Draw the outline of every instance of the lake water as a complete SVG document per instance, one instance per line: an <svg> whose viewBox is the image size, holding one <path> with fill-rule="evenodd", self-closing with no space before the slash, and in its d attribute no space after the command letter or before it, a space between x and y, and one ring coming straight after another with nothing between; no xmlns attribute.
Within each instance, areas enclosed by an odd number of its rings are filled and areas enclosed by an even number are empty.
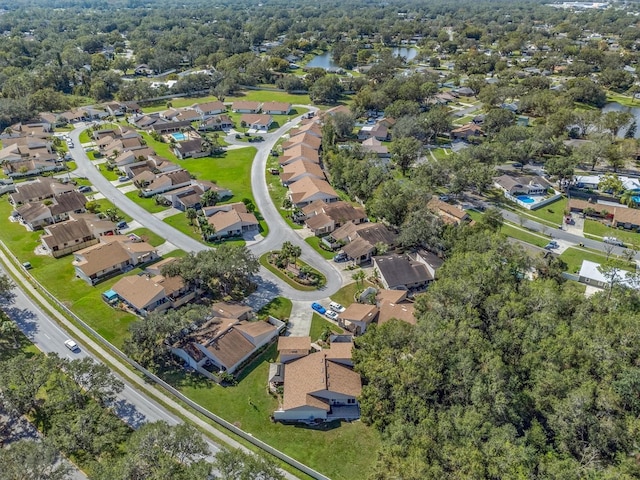
<svg viewBox="0 0 640 480"><path fill-rule="evenodd" d="M331 52L326 51L320 55L316 55L313 59L306 64L306 67L327 69L336 68L340 68L333 60ZM418 49L411 47L396 47L392 49L392 54L396 56L404 56L408 62L413 59L418 55Z"/></svg>
<svg viewBox="0 0 640 480"><path fill-rule="evenodd" d="M633 115L635 119L637 124L637 128L635 138L640 138L640 106L636 107L631 107L623 106L617 102L609 103L602 108L602 112L605 113L611 111L629 111ZM624 137L624 136L628 128L623 128L618 134L619 137Z"/></svg>

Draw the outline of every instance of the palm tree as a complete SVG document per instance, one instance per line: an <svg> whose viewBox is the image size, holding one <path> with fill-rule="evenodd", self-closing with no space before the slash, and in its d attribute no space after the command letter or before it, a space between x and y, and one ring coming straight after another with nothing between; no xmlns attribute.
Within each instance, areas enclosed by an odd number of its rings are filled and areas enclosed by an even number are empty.
<svg viewBox="0 0 640 480"><path fill-rule="evenodd" d="M215 190L211 189L202 194L201 198L201 202L203 206L215 206L220 200L220 198L218 194Z"/></svg>
<svg viewBox="0 0 640 480"><path fill-rule="evenodd" d="M631 208L635 208L637 205L637 203L635 199L638 197L638 193L633 191L634 190L627 190L621 195L620 200L620 202L625 205L626 205Z"/></svg>
<svg viewBox="0 0 640 480"><path fill-rule="evenodd" d="M362 285L361 284L364 280L366 276L365 272L362 270L360 270L352 275L352 279L355 280L358 287L359 289Z"/></svg>
<svg viewBox="0 0 640 480"><path fill-rule="evenodd" d="M196 217L197 217L197 213L195 209L193 208L188 208L186 211L186 216L189 221L189 223L192 227L193 226L193 222Z"/></svg>

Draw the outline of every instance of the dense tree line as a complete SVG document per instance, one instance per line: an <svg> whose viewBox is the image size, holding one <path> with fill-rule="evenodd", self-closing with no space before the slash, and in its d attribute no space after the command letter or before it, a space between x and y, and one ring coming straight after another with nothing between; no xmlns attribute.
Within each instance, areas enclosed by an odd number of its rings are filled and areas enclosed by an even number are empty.
<svg viewBox="0 0 640 480"><path fill-rule="evenodd" d="M450 256L429 291L417 298L417 326L395 321L373 329L357 340L354 359L365 383L361 401L363 420L380 431L384 440L373 478L433 479L446 478L638 478L640 468L636 460L640 378L638 363L640 359L638 293L613 285L610 291L585 299L575 284L565 282L538 264L539 279L529 280L525 277L532 265L525 253L488 229L459 231Z"/></svg>

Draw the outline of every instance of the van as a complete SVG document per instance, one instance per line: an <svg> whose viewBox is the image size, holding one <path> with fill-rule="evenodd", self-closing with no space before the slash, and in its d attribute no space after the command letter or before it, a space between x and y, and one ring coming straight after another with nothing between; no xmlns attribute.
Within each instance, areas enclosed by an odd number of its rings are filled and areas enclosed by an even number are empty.
<svg viewBox="0 0 640 480"><path fill-rule="evenodd" d="M32 269L32 266L30 262L23 262L22 265L25 270L29 270Z"/></svg>

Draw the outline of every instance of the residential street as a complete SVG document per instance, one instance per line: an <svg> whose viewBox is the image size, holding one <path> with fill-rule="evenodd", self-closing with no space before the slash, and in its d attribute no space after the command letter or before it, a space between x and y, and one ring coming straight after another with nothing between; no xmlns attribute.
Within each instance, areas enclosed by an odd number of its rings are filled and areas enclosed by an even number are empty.
<svg viewBox="0 0 640 480"><path fill-rule="evenodd" d="M325 299L342 287L342 279L337 269L323 258L296 234L286 223L273 204L269 195L265 177L266 164L269 153L277 141L289 130L299 122L302 117L298 116L271 133L263 134L265 141L253 144L257 151L252 167L252 184L256 205L269 227L269 236L249 247L258 256L270 250L279 248L284 241L289 241L303 248L301 259L324 274L327 280L325 288L315 291L300 291L293 288L262 267L256 280L259 290L252 298L269 301L277 296L282 296L293 300L310 301ZM207 246L175 229L162 221L128 198L96 169L86 154L79 139L80 133L89 126L83 124L69 133L75 146L70 151L77 165L76 175L86 177L92 182L96 189L122 211L139 223L169 241L177 247L187 252L205 250ZM316 107L303 106L316 112Z"/></svg>

